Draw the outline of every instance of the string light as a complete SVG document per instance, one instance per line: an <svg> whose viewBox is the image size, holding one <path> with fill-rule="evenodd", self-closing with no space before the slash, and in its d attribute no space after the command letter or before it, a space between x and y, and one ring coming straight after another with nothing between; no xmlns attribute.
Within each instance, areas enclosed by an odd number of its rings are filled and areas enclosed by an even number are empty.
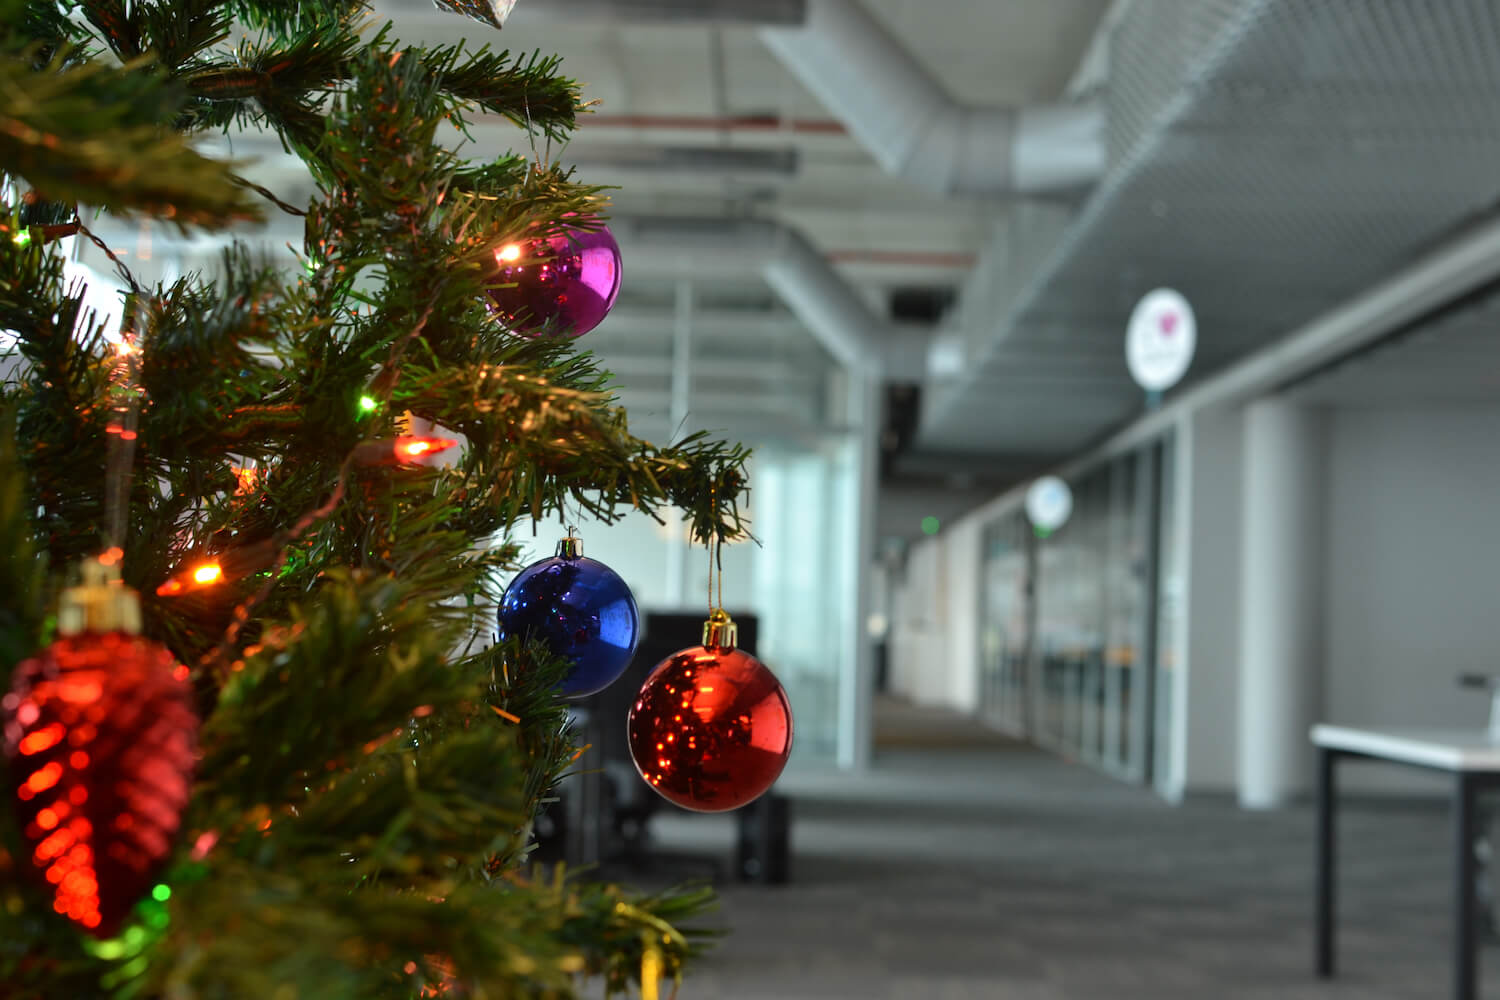
<svg viewBox="0 0 1500 1000"><path fill-rule="evenodd" d="M355 448L351 459L360 466L372 466L412 464L429 456L435 455L457 446L459 442L454 439L432 436L404 435L396 438L364 442Z"/></svg>
<svg viewBox="0 0 1500 1000"><path fill-rule="evenodd" d="M217 560L202 563L178 573L156 588L156 596L169 597L178 596L188 591L212 586L224 580L224 572L221 564Z"/></svg>
<svg viewBox="0 0 1500 1000"><path fill-rule="evenodd" d="M453 439L437 437L413 436L403 436L396 439L394 445L394 454L399 461L408 461L427 456L438 454L457 446L458 442Z"/></svg>
<svg viewBox="0 0 1500 1000"><path fill-rule="evenodd" d="M235 492L235 496L242 496L254 493L259 489L261 475L259 469L252 465L231 467L236 480L237 484Z"/></svg>
<svg viewBox="0 0 1500 1000"><path fill-rule="evenodd" d="M520 259L522 255L522 249L520 245L515 243L505 245L497 250L495 255L498 262L507 263L513 262Z"/></svg>

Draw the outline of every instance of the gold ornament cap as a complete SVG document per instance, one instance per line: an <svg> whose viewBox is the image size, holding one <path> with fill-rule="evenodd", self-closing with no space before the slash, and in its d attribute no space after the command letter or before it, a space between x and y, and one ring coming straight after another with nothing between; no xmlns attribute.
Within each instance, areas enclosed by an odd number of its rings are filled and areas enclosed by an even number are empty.
<svg viewBox="0 0 1500 1000"><path fill-rule="evenodd" d="M555 553L555 558L576 559L583 556L582 540L576 537L570 535L559 540Z"/></svg>
<svg viewBox="0 0 1500 1000"><path fill-rule="evenodd" d="M84 561L81 570L82 583L63 590L58 613L58 634L68 636L88 632L98 633L120 631L135 635L141 633L142 621L138 595L121 581L117 560L107 563L98 558Z"/></svg>
<svg viewBox="0 0 1500 1000"><path fill-rule="evenodd" d="M704 624L702 646L706 649L733 650L737 643L737 625L722 608L714 608Z"/></svg>

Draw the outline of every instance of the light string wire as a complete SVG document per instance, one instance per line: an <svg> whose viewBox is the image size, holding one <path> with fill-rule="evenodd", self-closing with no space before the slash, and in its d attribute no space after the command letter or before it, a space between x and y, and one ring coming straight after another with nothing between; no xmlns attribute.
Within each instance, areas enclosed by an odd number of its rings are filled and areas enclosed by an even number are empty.
<svg viewBox="0 0 1500 1000"><path fill-rule="evenodd" d="M333 492L323 504L306 512L289 528L276 536L272 543L278 554L269 574L252 596L235 607L231 620L217 646L200 659L200 666L215 673L221 681L227 678L231 661L230 655L238 637L256 607L268 597L290 558L292 545L312 526L332 515L340 506L346 494L348 479L360 446L356 446L342 462ZM396 371L403 352L424 330L437 304L441 288L429 301L414 326L394 344L382 372ZM371 392L380 392L382 401L387 402L394 390L395 378L381 379L377 376L378 386L372 388Z"/></svg>

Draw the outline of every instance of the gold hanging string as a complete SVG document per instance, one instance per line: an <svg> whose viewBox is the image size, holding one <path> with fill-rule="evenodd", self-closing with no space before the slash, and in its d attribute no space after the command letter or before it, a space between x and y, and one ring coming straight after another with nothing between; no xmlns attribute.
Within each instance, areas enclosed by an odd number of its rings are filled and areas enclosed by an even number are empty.
<svg viewBox="0 0 1500 1000"><path fill-rule="evenodd" d="M122 555L128 524L129 498L141 399L144 393L140 383L141 349L134 330L137 299L133 293L126 300L121 330L113 348L108 379L110 415L106 428L108 439L105 478L105 548L113 563Z"/></svg>
<svg viewBox="0 0 1500 1000"><path fill-rule="evenodd" d="M708 570L707 595L710 613L723 608L722 589L722 540L714 533L705 544L705 550L708 557Z"/></svg>
<svg viewBox="0 0 1500 1000"><path fill-rule="evenodd" d="M711 601L711 609L716 608L723 611L722 592L722 579L723 575L722 562L722 534L716 525L710 528L709 539L712 545L711 563L716 565L718 576L718 602ZM716 515L718 510L717 497L717 479L710 486L712 508Z"/></svg>
<svg viewBox="0 0 1500 1000"><path fill-rule="evenodd" d="M716 610L722 611L722 565L719 558L718 545L719 539L716 531L710 526L705 538L705 546L708 552L709 560L709 572L708 576L709 588L709 607L711 618ZM719 576L719 600L715 601L713 588L715 569L717 568ZM717 506L716 498L717 488L716 482L710 484L711 500L711 505L715 510Z"/></svg>

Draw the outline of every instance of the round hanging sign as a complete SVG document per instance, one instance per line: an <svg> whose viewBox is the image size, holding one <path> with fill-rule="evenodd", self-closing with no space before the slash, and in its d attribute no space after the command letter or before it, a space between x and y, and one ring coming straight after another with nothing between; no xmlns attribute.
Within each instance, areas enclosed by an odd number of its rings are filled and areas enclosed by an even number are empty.
<svg viewBox="0 0 1500 1000"><path fill-rule="evenodd" d="M1068 519L1072 511L1073 501L1071 491L1067 483L1059 477L1049 475L1037 479L1028 490L1025 499L1025 507L1028 517L1037 528L1050 532L1060 528Z"/></svg>
<svg viewBox="0 0 1500 1000"><path fill-rule="evenodd" d="M1173 386L1184 376L1193 358L1196 345L1196 324L1192 308L1182 295L1170 289L1157 289L1144 296L1132 312L1127 330L1126 358L1130 374L1138 385L1149 392L1161 392Z"/></svg>

